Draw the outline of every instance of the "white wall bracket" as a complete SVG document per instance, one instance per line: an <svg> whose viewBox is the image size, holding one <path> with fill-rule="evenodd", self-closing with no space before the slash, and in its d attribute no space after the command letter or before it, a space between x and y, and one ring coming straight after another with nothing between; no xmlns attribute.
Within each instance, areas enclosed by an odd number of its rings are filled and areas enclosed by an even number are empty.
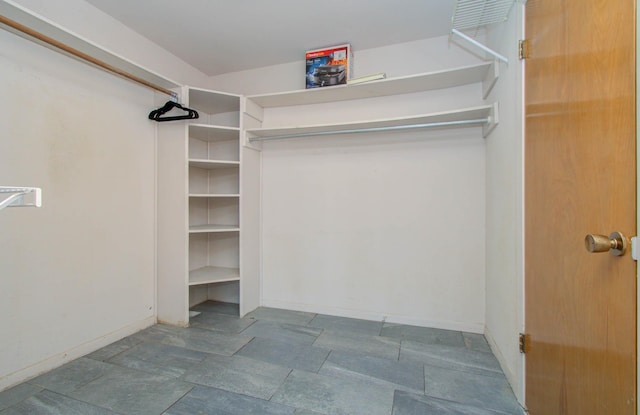
<svg viewBox="0 0 640 415"><path fill-rule="evenodd" d="M455 6L451 21L451 33L456 35L508 65L508 58L500 54L472 38L461 32L461 30L478 30L478 28L497 23L503 22L507 20L510 12L517 0L457 0Z"/></svg>
<svg viewBox="0 0 640 415"><path fill-rule="evenodd" d="M456 29L452 29L452 33L456 35L470 43L486 52L508 65L509 62L507 58L472 38L468 36Z"/></svg>
<svg viewBox="0 0 640 415"><path fill-rule="evenodd" d="M16 187L0 186L0 196L9 196L0 201L0 211L7 207L41 207L42 203L41 198L41 189L33 187ZM33 202L25 202L24 195L33 194Z"/></svg>

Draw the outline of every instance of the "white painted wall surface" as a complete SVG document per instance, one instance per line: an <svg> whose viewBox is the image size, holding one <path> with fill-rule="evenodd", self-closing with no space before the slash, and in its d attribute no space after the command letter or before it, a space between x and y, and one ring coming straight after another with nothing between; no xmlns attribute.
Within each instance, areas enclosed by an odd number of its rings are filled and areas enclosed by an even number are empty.
<svg viewBox="0 0 640 415"><path fill-rule="evenodd" d="M43 189L43 206L39 208L6 208L0 213L0 390L105 345L154 323L155 237L155 126L145 117L153 102L152 91L64 56L5 31L0 31L0 88L4 96L0 103L0 185L35 186Z"/></svg>
<svg viewBox="0 0 640 415"><path fill-rule="evenodd" d="M479 332L484 329L484 146L480 131L475 129L450 130L446 133L411 133L377 136L323 138L265 144L263 152L263 305L369 319Z"/></svg>
<svg viewBox="0 0 640 415"><path fill-rule="evenodd" d="M523 123L523 63L518 60L517 51L518 40L523 38L522 5L516 4L511 12L508 22L492 27L487 34L488 45L509 58L509 65L501 64L501 77L489 98L500 102L500 124L487 140L487 214L486 335L496 355L520 402L524 402L524 360L518 349L518 334L524 330L524 272L523 257L524 253L523 204L523 142L524 138Z"/></svg>

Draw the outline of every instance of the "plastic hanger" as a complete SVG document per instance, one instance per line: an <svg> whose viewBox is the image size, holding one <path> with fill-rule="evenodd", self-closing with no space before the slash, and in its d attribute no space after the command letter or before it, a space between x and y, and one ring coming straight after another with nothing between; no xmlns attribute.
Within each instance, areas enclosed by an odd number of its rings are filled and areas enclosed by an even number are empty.
<svg viewBox="0 0 640 415"><path fill-rule="evenodd" d="M200 117L197 111L183 106L177 102L169 101L162 107L157 109L150 112L148 118L155 121L159 122L179 120L190 119L196 119ZM161 117L164 114L170 111L175 108L177 108L187 112L187 114L175 116Z"/></svg>

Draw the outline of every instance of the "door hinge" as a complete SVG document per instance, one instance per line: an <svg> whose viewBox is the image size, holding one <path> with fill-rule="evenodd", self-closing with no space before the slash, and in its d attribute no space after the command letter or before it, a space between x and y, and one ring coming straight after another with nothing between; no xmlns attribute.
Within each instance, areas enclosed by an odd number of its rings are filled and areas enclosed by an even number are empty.
<svg viewBox="0 0 640 415"><path fill-rule="evenodd" d="M527 347L527 338L526 334L522 333L520 333L519 336L519 349L520 353L526 353Z"/></svg>
<svg viewBox="0 0 640 415"><path fill-rule="evenodd" d="M519 42L518 47L519 51L518 55L520 60L527 59L529 56L529 41L525 39L523 40L519 40Z"/></svg>

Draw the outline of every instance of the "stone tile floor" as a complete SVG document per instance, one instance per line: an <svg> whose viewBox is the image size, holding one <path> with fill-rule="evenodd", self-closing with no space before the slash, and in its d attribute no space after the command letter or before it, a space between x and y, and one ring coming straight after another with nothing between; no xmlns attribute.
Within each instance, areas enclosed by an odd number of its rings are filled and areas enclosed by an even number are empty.
<svg viewBox="0 0 640 415"><path fill-rule="evenodd" d="M201 314L193 318L191 329L156 325L10 389L0 393L0 415L27 414L31 415L48 414L73 415L113 414L174 415L218 414L377 415L416 415L420 414L465 415L519 415L523 413L485 339L481 335L267 308L260 308L241 319L236 305L208 302L195 307Z"/></svg>

